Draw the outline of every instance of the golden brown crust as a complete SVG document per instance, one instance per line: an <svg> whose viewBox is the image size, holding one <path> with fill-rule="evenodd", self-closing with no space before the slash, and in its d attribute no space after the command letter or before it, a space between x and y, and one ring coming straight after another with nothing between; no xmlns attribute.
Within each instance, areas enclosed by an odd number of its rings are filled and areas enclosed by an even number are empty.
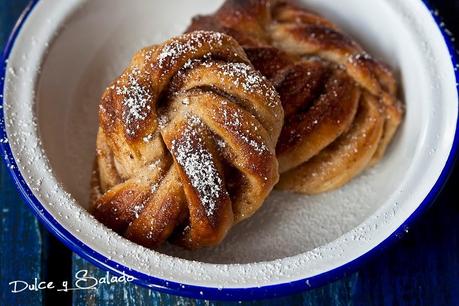
<svg viewBox="0 0 459 306"><path fill-rule="evenodd" d="M322 150L307 162L283 174L284 178L279 184L279 188L310 194L322 192L343 185L364 169L371 161L378 147L379 141L383 132L384 118L380 113L380 105L374 97L368 96L361 99L359 110L352 126L351 130L338 138L333 143Z"/></svg>
<svg viewBox="0 0 459 306"><path fill-rule="evenodd" d="M155 248L168 239L186 248L195 248L219 244L233 224L252 215L261 205L278 180L278 165L275 153L275 147L283 122L283 112L278 94L269 82L250 65L245 53L233 38L219 33L199 31L173 38L160 45L143 49L134 56L129 66L103 94L99 111L100 125L97 142L97 176L100 193L92 209L94 216L109 227L133 241L150 248Z"/></svg>
<svg viewBox="0 0 459 306"><path fill-rule="evenodd" d="M214 15L194 17L189 29L197 30L202 28L220 31L233 36L241 44L255 68L272 81L280 95L285 113L285 122L276 148L281 176L278 188L313 194L339 187L366 168L376 163L382 158L402 119L403 109L397 98L397 85L391 70L370 56L353 40L328 20L299 6L294 1L278 0L227 0ZM371 124L362 117L362 113L372 118ZM358 133L357 129L366 130L370 134ZM350 152L358 147L358 152Z"/></svg>

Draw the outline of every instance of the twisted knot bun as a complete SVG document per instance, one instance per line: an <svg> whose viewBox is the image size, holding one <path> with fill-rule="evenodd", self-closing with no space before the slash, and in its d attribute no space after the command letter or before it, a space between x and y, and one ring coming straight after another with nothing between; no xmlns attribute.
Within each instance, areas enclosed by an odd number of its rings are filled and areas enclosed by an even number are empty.
<svg viewBox="0 0 459 306"><path fill-rule="evenodd" d="M252 67L243 50L233 38L221 33L198 31L167 40L164 44L143 49L134 56L128 68L105 92L101 100L99 116L100 124L97 140L97 164L95 178L99 189L92 212L98 220L129 239L147 247L155 248L168 239L175 243L188 248L196 248L218 244L232 225L252 215L261 205L278 180L278 165L274 150L283 124L283 112L278 94L266 79Z"/></svg>
<svg viewBox="0 0 459 306"><path fill-rule="evenodd" d="M281 176L278 188L309 194L314 194L340 187L366 168L374 164L382 158L401 121L403 113L401 103L396 99L397 84L391 71L383 64L375 60L355 42L342 32L332 23L324 18L299 7L290 1L262 0L227 0L214 15L195 17L188 31L199 29L219 31L233 36L243 47L255 68L271 80L280 95L285 114L285 122L276 148Z"/></svg>

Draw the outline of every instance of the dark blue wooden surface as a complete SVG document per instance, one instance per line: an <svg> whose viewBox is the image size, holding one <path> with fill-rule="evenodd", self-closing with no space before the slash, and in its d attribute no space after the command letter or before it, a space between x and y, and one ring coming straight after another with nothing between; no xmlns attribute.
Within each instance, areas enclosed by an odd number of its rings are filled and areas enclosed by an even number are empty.
<svg viewBox="0 0 459 306"><path fill-rule="evenodd" d="M10 293L8 283L15 280L33 280L35 277L40 278L42 273L42 233L37 221L28 208L22 201L4 166L0 161L0 280L0 305L42 305L42 292L38 291L22 295L15 295ZM25 5L25 1L19 1L15 2L11 1L0 0L0 50L3 50L3 46L8 36L12 26Z"/></svg>
<svg viewBox="0 0 459 306"><path fill-rule="evenodd" d="M459 305L459 171L457 165L454 173L433 207L411 226L407 234L394 244L363 265L360 269L324 287L288 297L267 301L249 302L248 305ZM1 296L0 305L66 305L72 300L74 305L230 305L239 303L223 303L193 300L155 292L132 284L124 285L100 285L97 291L76 291L72 293L60 293L43 291L12 294L8 283L14 280L26 280L31 282L36 278L48 281L69 280L76 271L83 269L89 270L92 276L101 277L105 275L105 271L98 269L76 255L70 255L69 251L41 228L19 196L3 164L0 164L0 215L1 219L0 244L0 284ZM28 1L24 0L0 0L0 45L1 49L15 21ZM437 0L431 2L440 8L440 13L444 16L452 31L458 34L459 1L447 0Z"/></svg>

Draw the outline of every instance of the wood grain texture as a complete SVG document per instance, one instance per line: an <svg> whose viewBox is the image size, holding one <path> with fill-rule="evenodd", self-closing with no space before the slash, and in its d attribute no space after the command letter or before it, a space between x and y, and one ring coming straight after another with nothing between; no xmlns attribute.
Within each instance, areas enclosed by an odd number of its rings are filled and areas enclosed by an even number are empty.
<svg viewBox="0 0 459 306"><path fill-rule="evenodd" d="M35 292L22 292L14 294L10 292L12 288L9 283L16 280L23 280L31 283L36 278L41 279L42 271L42 233L37 220L20 197L15 186L10 177L4 164L0 161L0 267L0 305L42 305L43 297L43 292L39 291ZM0 2L0 50L3 50L5 44L9 34L19 16L27 4L29 0L7 1L4 0Z"/></svg>
<svg viewBox="0 0 459 306"><path fill-rule="evenodd" d="M22 202L11 180L6 171L5 166L1 163L0 168L0 246L0 289L1 293L0 300L2 305L41 305L42 299L42 292L20 292L12 295L9 282L17 280L23 280L32 283L35 277L40 278L41 272L41 235L37 220L33 216L26 204Z"/></svg>
<svg viewBox="0 0 459 306"><path fill-rule="evenodd" d="M33 281L35 277L40 278L41 272L41 235L38 223L26 205L23 203L12 182L3 163L0 164L0 246L0 300L2 305L42 305L42 292L24 292L13 294L10 292L11 288L7 283L17 280ZM26 5L26 1L0 1L0 49L2 50L11 29L15 23L17 18Z"/></svg>

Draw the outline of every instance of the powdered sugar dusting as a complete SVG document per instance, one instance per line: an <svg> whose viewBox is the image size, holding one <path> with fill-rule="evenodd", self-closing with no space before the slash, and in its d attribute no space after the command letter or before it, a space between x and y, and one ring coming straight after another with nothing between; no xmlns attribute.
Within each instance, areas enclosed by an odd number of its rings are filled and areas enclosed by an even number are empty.
<svg viewBox="0 0 459 306"><path fill-rule="evenodd" d="M258 154L263 154L270 151L261 137L257 132L256 134L257 127L254 123L254 121L244 122L244 121L240 108L234 111L230 111L229 112L227 108L223 108L220 110L220 114L214 114L214 119L218 116L223 116L223 124L228 127L239 136L237 137L242 140L246 143ZM248 125L252 128L250 129L244 130L243 127ZM255 118L252 114L253 120L255 120ZM219 144L220 148L222 146Z"/></svg>
<svg viewBox="0 0 459 306"><path fill-rule="evenodd" d="M219 69L218 71L223 76L229 77L232 79L235 86L240 87L247 93L255 93L262 96L265 96L267 100L267 105L271 107L275 107L279 106L280 98L276 90L268 81L265 76L264 76L249 65L244 63L231 62L231 63L218 64ZM211 62L203 64L209 67L217 64Z"/></svg>
<svg viewBox="0 0 459 306"><path fill-rule="evenodd" d="M145 205L146 204L137 204L132 207L132 211L134 215L135 219L137 219L139 217L140 213L143 209Z"/></svg>
<svg viewBox="0 0 459 306"><path fill-rule="evenodd" d="M157 168L161 169L161 167L159 167L159 166L161 162L161 160L159 159L155 161L148 166L149 170L155 170Z"/></svg>
<svg viewBox="0 0 459 306"><path fill-rule="evenodd" d="M159 182L155 182L155 183L151 185L151 192L154 193L158 190L159 186Z"/></svg>
<svg viewBox="0 0 459 306"><path fill-rule="evenodd" d="M176 160L182 167L189 179L191 184L198 193L200 199L206 211L207 216L211 216L214 214L218 200L227 192L222 187L222 180L209 151L203 144L201 136L199 136L199 130L204 127L202 121L196 117L189 117L188 125L185 129L182 135L182 141L172 140L172 151Z"/></svg>
<svg viewBox="0 0 459 306"><path fill-rule="evenodd" d="M128 76L128 85L119 85L119 80L115 86L115 93L120 96L122 96L123 112L123 119L126 124L126 132L131 136L135 136L136 130L140 128L140 122L146 119L151 109L151 102L152 96L149 88L141 84L139 80L140 73L140 69L134 68ZM144 139L145 143L149 141L149 139Z"/></svg>
<svg viewBox="0 0 459 306"><path fill-rule="evenodd" d="M160 115L158 119L158 124L160 128L164 128L168 124L169 120L167 116L165 115Z"/></svg>
<svg viewBox="0 0 459 306"><path fill-rule="evenodd" d="M150 142L152 140L154 135L153 134L149 134L143 137L143 141L146 143Z"/></svg>
<svg viewBox="0 0 459 306"><path fill-rule="evenodd" d="M168 44L164 45L158 56L158 67L162 69L172 66L177 63L177 61L185 55L190 53L192 54L197 52L201 48L206 45L215 45L222 46L224 34L216 32L200 31L196 31L185 35L179 38L172 39Z"/></svg>
<svg viewBox="0 0 459 306"><path fill-rule="evenodd" d="M257 71L247 64L243 63L225 63L223 66L223 74L234 78L235 85L239 86L239 84L243 87L245 91L265 95L268 101L268 106L273 107L277 106L279 102L279 95L275 90L273 86L269 85L267 79Z"/></svg>

